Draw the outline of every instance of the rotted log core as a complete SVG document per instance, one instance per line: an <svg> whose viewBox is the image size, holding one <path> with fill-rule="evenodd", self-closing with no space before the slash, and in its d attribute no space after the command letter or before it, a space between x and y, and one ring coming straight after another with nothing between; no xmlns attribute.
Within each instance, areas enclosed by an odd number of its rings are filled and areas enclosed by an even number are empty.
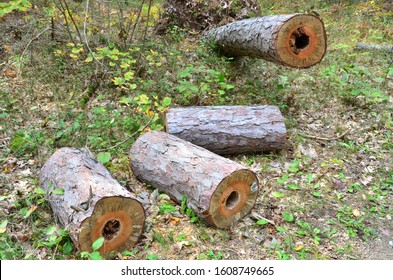
<svg viewBox="0 0 393 280"><path fill-rule="evenodd" d="M163 132L149 131L135 141L130 151L130 159L132 171L136 177L165 193L178 203L182 203L183 197L187 197L187 207L191 208L200 218L209 224L219 228L227 228L248 214L256 201L258 189L258 179L254 173L236 162L222 157L194 144Z"/></svg>
<svg viewBox="0 0 393 280"><path fill-rule="evenodd" d="M302 14L292 14L288 15L274 15L247 19L235 22L207 31L204 35L205 40L213 42L216 45L218 50L227 56L246 56L263 59L286 66L298 68L306 68L314 65L320 62L326 53L327 42L326 33L322 20L314 15Z"/></svg>
<svg viewBox="0 0 393 280"><path fill-rule="evenodd" d="M103 165L91 157L89 153L83 150L70 148L61 148L54 153L42 167L40 179L42 187L46 190L51 208L61 224L67 229L72 240L76 247L82 251L91 251L93 242L104 236L104 242L99 251L106 258L111 251L129 250L136 244L144 229L145 213L141 203L128 191L117 182ZM64 189L64 195L58 195L53 189Z"/></svg>

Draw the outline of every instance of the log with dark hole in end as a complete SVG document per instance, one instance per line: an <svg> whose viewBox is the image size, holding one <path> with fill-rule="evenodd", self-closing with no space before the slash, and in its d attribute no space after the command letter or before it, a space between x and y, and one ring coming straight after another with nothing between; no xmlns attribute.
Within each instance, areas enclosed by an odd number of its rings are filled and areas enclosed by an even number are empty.
<svg viewBox="0 0 393 280"><path fill-rule="evenodd" d="M222 53L227 56L246 56L263 59L286 66L298 68L306 68L314 65L320 62L326 53L327 41L326 32L322 20L314 15L302 14L291 14L287 15L274 15L247 19L233 22L229 24L207 31L204 36L207 41L213 42Z"/></svg>
<svg viewBox="0 0 393 280"><path fill-rule="evenodd" d="M111 251L129 250L136 244L144 229L145 212L140 202L136 200L133 196L114 179L106 168L92 157L88 151L80 149L66 148L60 148L46 162L42 168L40 179L42 187L46 190L51 208L61 224L66 228L75 246L82 251L91 251L93 242L104 236L104 243L99 250L102 256L107 257ZM64 189L64 195L56 194L56 189Z"/></svg>
<svg viewBox="0 0 393 280"><path fill-rule="evenodd" d="M286 145L286 129L283 116L277 106L202 106L198 107L170 108L166 113L164 122L166 132L197 145L205 148L217 154L235 154L251 152L273 151L283 149Z"/></svg>
<svg viewBox="0 0 393 280"><path fill-rule="evenodd" d="M226 228L243 218L252 208L257 198L258 186L258 179L254 173L241 165L233 161L215 154L203 148L164 132L150 131L138 138L134 143L130 151L131 168L136 177L170 196L175 201L180 204L185 195L187 199L187 206L193 210L200 218L209 224L219 228Z"/></svg>

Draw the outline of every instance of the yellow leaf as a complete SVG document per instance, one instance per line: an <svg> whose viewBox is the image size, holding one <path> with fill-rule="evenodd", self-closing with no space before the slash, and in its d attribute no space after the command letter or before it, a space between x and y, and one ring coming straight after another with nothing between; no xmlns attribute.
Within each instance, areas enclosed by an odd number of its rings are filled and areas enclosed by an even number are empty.
<svg viewBox="0 0 393 280"><path fill-rule="evenodd" d="M148 117L152 117L154 114L154 112L148 109L146 112L146 114Z"/></svg>
<svg viewBox="0 0 393 280"><path fill-rule="evenodd" d="M176 217L172 217L171 220L171 221L173 225L177 225L180 221L180 218Z"/></svg>
<svg viewBox="0 0 393 280"><path fill-rule="evenodd" d="M295 247L295 251L297 252L303 249L305 247L303 245L299 245Z"/></svg>
<svg viewBox="0 0 393 280"><path fill-rule="evenodd" d="M355 217L359 217L361 214L359 210L358 209L354 209L352 212L352 213Z"/></svg>

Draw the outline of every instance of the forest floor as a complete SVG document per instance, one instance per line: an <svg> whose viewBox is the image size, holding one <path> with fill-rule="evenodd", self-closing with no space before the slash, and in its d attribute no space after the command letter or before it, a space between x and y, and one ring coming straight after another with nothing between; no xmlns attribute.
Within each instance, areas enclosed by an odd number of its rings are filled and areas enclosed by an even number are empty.
<svg viewBox="0 0 393 280"><path fill-rule="evenodd" d="M105 82L109 75L93 75L95 68L69 56L73 51L63 43L49 44L49 34L38 35L41 30L31 31L31 18L22 13L14 13L0 19L0 151L0 252L2 259L81 259L81 253L71 246L68 236L57 223L47 202L40 191L39 170L55 149L63 146L88 147L94 154L109 153L110 159L104 163L118 181L138 195L147 209L146 230L137 246L113 257L125 259L314 259L393 259L393 54L383 51L355 49L356 44L362 42L372 45L393 45L392 8L369 3L332 5L318 10L328 32L328 51L321 63L308 69L290 69L265 61L248 59L241 67L216 56L200 44L198 36L176 29L165 38L151 43L144 54L148 67L137 80L137 96ZM167 96L172 99L171 106L210 105L278 105L286 119L287 133L287 148L276 153L248 154L230 157L254 171L259 176L260 186L258 198L251 214L226 230L213 228L182 213L181 207L134 178L129 167L128 150L146 123L149 129L160 129L159 120L149 124L154 99L161 100ZM303 12L298 6L279 2L273 7L262 7L263 14ZM217 92L214 73L222 74L228 87L223 99L212 93ZM180 73L190 74L194 78L186 81ZM204 84L210 87L209 93L201 94ZM180 86L185 86L193 94L185 94ZM167 211L163 205L173 205L174 209ZM148 102L143 103L141 96L148 96ZM212 80L204 80L207 75L212 75Z"/></svg>

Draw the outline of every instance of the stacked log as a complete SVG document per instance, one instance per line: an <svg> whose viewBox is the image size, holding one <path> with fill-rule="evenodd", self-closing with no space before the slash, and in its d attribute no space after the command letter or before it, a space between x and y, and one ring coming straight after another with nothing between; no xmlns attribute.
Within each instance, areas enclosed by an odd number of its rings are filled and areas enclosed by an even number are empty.
<svg viewBox="0 0 393 280"><path fill-rule="evenodd" d="M130 151L131 167L134 174L137 178L149 184L167 194L175 201L180 204L185 196L187 200L187 207L191 208L198 216L209 224L219 228L226 228L243 218L251 209L256 201L258 188L258 180L255 174L243 166L233 161L215 154L203 148L169 134L157 131L150 131L138 138L134 143Z"/></svg>
<svg viewBox="0 0 393 280"><path fill-rule="evenodd" d="M287 15L273 15L242 20L233 22L229 24L207 31L204 36L206 40L216 45L217 49L225 55L234 57L245 56L264 59L281 65L298 68L306 68L314 65L320 62L326 53L327 42L326 33L322 20L314 15L304 14L289 14Z"/></svg>
<svg viewBox="0 0 393 280"><path fill-rule="evenodd" d="M107 257L112 250L128 250L134 246L144 230L145 212L140 202L116 181L105 167L91 156L87 151L69 148L61 148L54 153L42 167L40 179L42 187L47 191L48 199L51 207L60 224L67 229L72 240L76 247L82 251L91 251L93 242L104 236L104 244L99 250L102 256ZM64 190L64 194L60 191L57 190Z"/></svg>
<svg viewBox="0 0 393 280"><path fill-rule="evenodd" d="M200 107L171 108L166 112L164 124L166 132L197 145L205 148L217 154L235 154L253 152L274 151L283 149L286 144L286 129L283 117L279 109L275 106L203 106Z"/></svg>

